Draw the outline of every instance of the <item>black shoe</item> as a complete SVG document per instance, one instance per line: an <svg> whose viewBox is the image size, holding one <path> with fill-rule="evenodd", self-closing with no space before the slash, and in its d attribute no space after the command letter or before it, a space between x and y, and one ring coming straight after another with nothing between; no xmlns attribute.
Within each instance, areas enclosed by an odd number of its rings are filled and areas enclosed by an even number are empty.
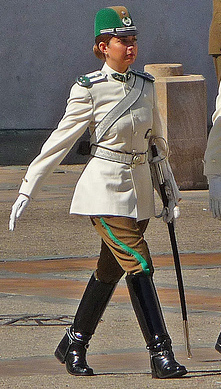
<svg viewBox="0 0 221 389"><path fill-rule="evenodd" d="M221 353L221 333L220 333L216 343L215 345L215 349L220 353Z"/></svg>
<svg viewBox="0 0 221 389"><path fill-rule="evenodd" d="M186 370L185 366L181 365L175 360L171 345L171 340L168 338L163 340L157 339L155 343L149 347L152 373L152 378L159 378L163 379L168 378L177 378L187 374L187 370Z"/></svg>
<svg viewBox="0 0 221 389"><path fill-rule="evenodd" d="M88 346L89 348L88 342L90 338L79 333L75 334L71 333L70 329L67 329L67 332L59 344L55 352L56 358L62 363L66 363L66 368L69 374L80 376L90 376L94 375L93 369L88 366L86 359L86 353Z"/></svg>

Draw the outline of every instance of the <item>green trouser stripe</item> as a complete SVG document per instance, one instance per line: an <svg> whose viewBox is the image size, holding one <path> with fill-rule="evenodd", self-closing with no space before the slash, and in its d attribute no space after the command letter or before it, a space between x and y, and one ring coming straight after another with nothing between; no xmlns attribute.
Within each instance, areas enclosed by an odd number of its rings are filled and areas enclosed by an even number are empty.
<svg viewBox="0 0 221 389"><path fill-rule="evenodd" d="M103 226L107 231L110 238L126 252L134 256L142 266L142 270L147 274L150 274L150 270L146 261L142 255L141 255L136 251L122 242L117 238L115 237L110 228L106 223L103 218L100 218L101 222Z"/></svg>

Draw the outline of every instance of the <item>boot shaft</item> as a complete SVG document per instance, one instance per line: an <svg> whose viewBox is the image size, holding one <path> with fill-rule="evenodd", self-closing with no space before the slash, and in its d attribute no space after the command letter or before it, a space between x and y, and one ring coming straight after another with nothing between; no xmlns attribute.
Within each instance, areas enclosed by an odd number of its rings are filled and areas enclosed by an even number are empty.
<svg viewBox="0 0 221 389"><path fill-rule="evenodd" d="M79 332L81 334L93 336L98 323L102 316L108 303L111 298L114 291L116 287L116 283L106 283L102 282L95 278L95 274L92 274L84 293L75 316L74 322L72 327L71 327L74 332L75 333Z"/></svg>
<svg viewBox="0 0 221 389"><path fill-rule="evenodd" d="M155 341L155 337L165 338L169 337L157 294L153 281L152 276L148 276L143 273L132 275L128 275L126 278L128 288L132 304L146 342L148 346L153 341Z"/></svg>

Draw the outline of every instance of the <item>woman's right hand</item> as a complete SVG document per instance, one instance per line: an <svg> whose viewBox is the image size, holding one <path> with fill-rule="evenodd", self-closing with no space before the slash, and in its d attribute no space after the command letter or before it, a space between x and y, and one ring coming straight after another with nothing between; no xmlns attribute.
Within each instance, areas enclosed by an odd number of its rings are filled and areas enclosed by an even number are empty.
<svg viewBox="0 0 221 389"><path fill-rule="evenodd" d="M15 202L12 207L12 210L10 215L9 226L9 230L12 231L13 231L16 225L16 220L20 217L24 210L26 208L30 201L30 199L28 196L21 194L20 194Z"/></svg>

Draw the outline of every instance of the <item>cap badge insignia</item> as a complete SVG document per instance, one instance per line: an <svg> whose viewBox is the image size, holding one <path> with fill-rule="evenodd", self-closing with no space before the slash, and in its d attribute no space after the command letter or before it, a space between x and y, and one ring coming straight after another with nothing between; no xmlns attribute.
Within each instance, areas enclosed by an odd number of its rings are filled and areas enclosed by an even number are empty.
<svg viewBox="0 0 221 389"><path fill-rule="evenodd" d="M128 27L131 26L132 22L131 18L127 17L125 17L122 19L122 23L126 26Z"/></svg>

